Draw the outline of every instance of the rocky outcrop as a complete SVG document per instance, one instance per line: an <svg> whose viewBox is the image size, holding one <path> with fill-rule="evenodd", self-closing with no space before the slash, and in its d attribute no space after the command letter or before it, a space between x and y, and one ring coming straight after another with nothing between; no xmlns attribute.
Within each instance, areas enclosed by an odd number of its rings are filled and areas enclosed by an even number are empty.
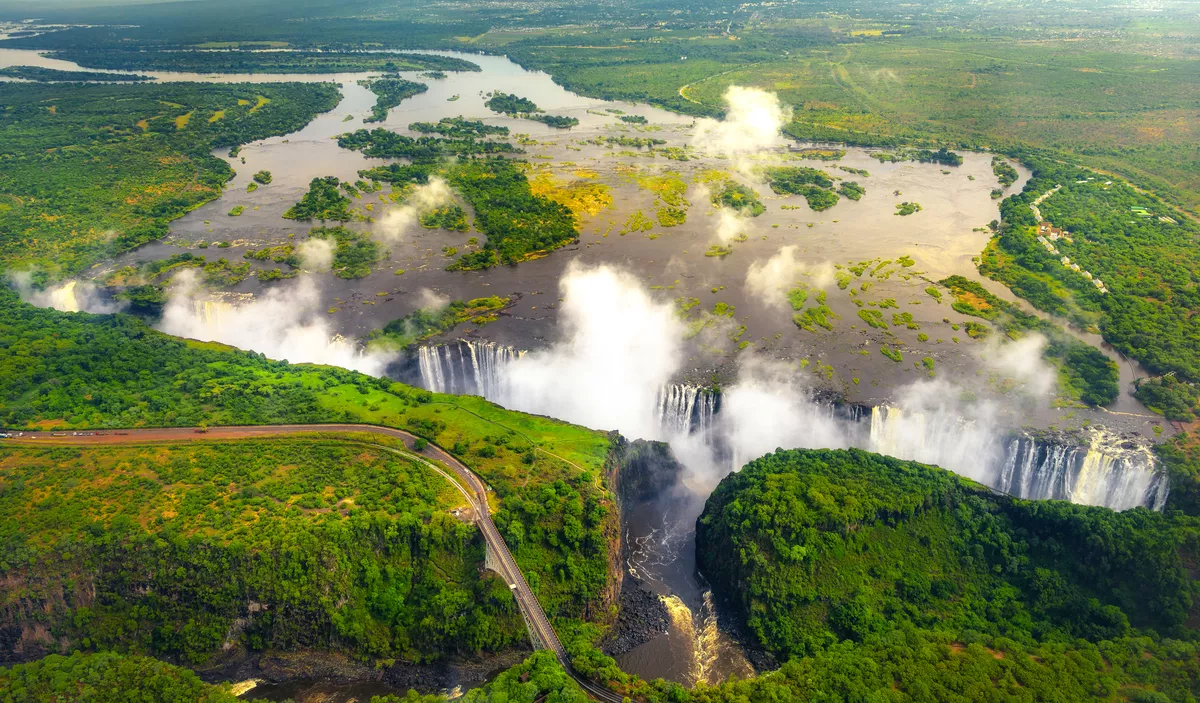
<svg viewBox="0 0 1200 703"><path fill-rule="evenodd" d="M615 625L601 645L602 650L612 657L629 651L640 645L666 633L670 623L668 611L658 596L645 588L634 577L626 576L620 598L619 614Z"/></svg>

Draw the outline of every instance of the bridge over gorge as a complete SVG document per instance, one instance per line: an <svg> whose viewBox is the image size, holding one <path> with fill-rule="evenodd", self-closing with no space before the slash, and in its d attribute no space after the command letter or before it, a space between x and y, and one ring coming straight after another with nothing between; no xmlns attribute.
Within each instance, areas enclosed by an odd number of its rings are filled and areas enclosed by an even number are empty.
<svg viewBox="0 0 1200 703"><path fill-rule="evenodd" d="M145 444L150 443L224 440L315 433L364 433L400 439L405 449L363 441L359 443L415 460L450 481L473 509L476 523L484 537L486 548L485 567L499 575L508 585L523 617L534 649L545 649L553 652L563 667L589 696L604 703L623 703L623 697L586 679L574 670L565 649L532 591L492 519L485 484L474 472L440 447L429 443L420 453L413 448L416 436L399 429L364 424L322 424L318 425L281 425L208 428L202 431L194 428L167 428L68 432L30 432L14 433L5 442L34 445L65 444L78 445Z"/></svg>

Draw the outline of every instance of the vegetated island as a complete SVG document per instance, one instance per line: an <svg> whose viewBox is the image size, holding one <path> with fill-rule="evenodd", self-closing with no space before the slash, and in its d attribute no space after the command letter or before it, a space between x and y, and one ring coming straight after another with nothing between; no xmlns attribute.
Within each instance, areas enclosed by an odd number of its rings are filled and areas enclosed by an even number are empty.
<svg viewBox="0 0 1200 703"><path fill-rule="evenodd" d="M777 194L786 195L798 194L805 198L810 209L817 211L824 211L836 205L839 199L838 194L833 190L834 180L824 171L808 167L772 167L764 170L769 187Z"/></svg>
<svg viewBox="0 0 1200 703"><path fill-rule="evenodd" d="M493 93L485 103L486 107L495 112L511 116L540 122L556 128L569 128L579 124L579 120L575 117L547 115L531 100L512 94L497 91Z"/></svg>
<svg viewBox="0 0 1200 703"><path fill-rule="evenodd" d="M71 71L34 66L9 66L0 68L0 76L22 79L37 82L104 82L113 83L154 81L155 77L136 74L103 72L95 71Z"/></svg>
<svg viewBox="0 0 1200 703"><path fill-rule="evenodd" d="M285 51L258 51L226 50L218 51L126 50L106 48L66 48L49 52L49 57L73 62L88 68L131 70L155 70L206 73L305 73L310 74L379 71L387 72L437 70L452 72L477 72L481 70L477 64L463 59L426 54L400 54L387 52Z"/></svg>
<svg viewBox="0 0 1200 703"><path fill-rule="evenodd" d="M377 97L370 116L364 118L363 123L380 122L385 120L390 109L397 106L405 99L427 91L429 86L422 83L405 80L397 77L382 77L378 78L360 80L358 84L374 92Z"/></svg>

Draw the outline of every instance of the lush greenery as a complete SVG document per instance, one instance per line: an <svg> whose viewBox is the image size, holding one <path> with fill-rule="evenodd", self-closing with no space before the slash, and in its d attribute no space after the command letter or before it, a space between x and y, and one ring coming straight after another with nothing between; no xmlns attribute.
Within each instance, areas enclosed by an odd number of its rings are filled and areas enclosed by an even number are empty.
<svg viewBox="0 0 1200 703"><path fill-rule="evenodd" d="M531 586L552 617L608 618L609 540L616 534L616 512L602 480L611 444L607 435L549 419L509 412L478 398L443 396L332 367L294 366L215 344L179 340L154 331L134 317L63 313L25 305L6 287L0 293L0 426L62 428L353 421L403 427L449 449L480 474L495 491L500 503L496 518ZM116 519L116 510L138 510L137 501L114 489L98 504L67 501L63 490L50 491L50 503L31 501L28 509L63 511L67 525L101 511L109 526L97 533L85 528L79 541L116 546L135 543L146 553L179 560L187 578L204 585L199 595L226 598L226 584L254 579L287 579L297 572L313 579L349 579L351 573L365 573L353 588L379 583L367 572L336 570L326 575L307 568L280 574L230 571L237 565L265 564L267 554L244 550L228 563L210 548L197 549L190 539L219 542L209 528L158 542L140 536L147 530L167 530L169 515L145 524ZM402 642L384 636L368 610L338 611L336 596L311 596L295 607L317 618L343 612L331 628L306 629L302 623L278 636L335 644L360 652L438 646L430 640ZM202 628L151 626L128 628L116 620L83 636L202 655L216 629L215 612L193 607L187 611L207 624ZM377 526L368 520L361 533L348 531L354 519L314 504L322 520L352 519L342 530L310 543L310 530L282 533L278 548L294 543L299 551L279 551L279 557L319 554L310 550L379 549ZM4 557L26 555L38 546L26 540L31 531L10 520ZM165 586L142 595L176 616L200 601L172 600L180 593ZM195 514L216 522L222 535L248 528L237 512L208 512L201 503ZM217 479L199 486L202 498L226 485L239 468L253 468L239 459ZM244 497L239 489L232 501L255 500L255 510L290 509L252 491ZM61 463L89 460L92 450L46 450ZM43 608L6 600L23 621L33 624ZM67 569L67 542L46 553L47 564ZM35 568L25 559L5 563L6 583L17 583L13 569ZM76 481L81 498L104 489L104 482ZM474 628L460 618L441 617L435 628ZM152 461L134 465L158 472L191 470ZM135 559L118 568L151 569L157 560ZM13 465L34 470L37 462L18 460L0 463L7 475ZM214 578L207 582L208 568L188 567L211 558ZM117 572L111 575L122 589L132 583ZM297 506L303 519L318 519L304 506ZM273 608L257 622L265 623L280 613ZM69 571L46 572L58 579L71 575ZM317 487L302 487L298 494L324 491ZM129 488L152 490L137 479ZM91 612L106 612L94 601ZM446 607L435 601L419 607ZM62 627L77 627L71 617ZM250 607L239 595L240 608Z"/></svg>
<svg viewBox="0 0 1200 703"><path fill-rule="evenodd" d="M991 163L993 172L996 176L1001 186L1007 187L1015 183L1019 176L1018 172L1008 160L1000 156L994 156Z"/></svg>
<svg viewBox="0 0 1200 703"><path fill-rule="evenodd" d="M382 247L367 234L351 230L341 225L333 228L319 227L312 229L309 233L309 238L332 240L334 244L334 255L332 263L332 270L337 277L345 279L355 279L367 277L383 254Z"/></svg>
<svg viewBox="0 0 1200 703"><path fill-rule="evenodd" d="M441 206L420 215L420 223L422 227L433 229L439 228L451 231L464 232L469 231L470 226L468 222L466 213L460 205L454 203L447 205Z"/></svg>
<svg viewBox="0 0 1200 703"><path fill-rule="evenodd" d="M387 346L402 347L448 332L459 325L471 322L477 325L483 325L495 320L500 312L512 303L511 299L494 296L467 300L454 300L441 309L420 309L408 315L390 322L381 329L373 332L371 336L373 343L381 343Z"/></svg>
<svg viewBox="0 0 1200 703"><path fill-rule="evenodd" d="M770 454L727 476L709 498L697 527L697 561L710 582L746 623L749 637L785 661L778 671L745 680L688 689L661 680L648 683L625 673L589 644L590 627L579 627L565 639L577 671L647 703L736 703L747 700L896 701L919 703L1031 700L1191 701L1200 690L1200 659L1194 626L1195 584L1189 574L1200 540L1195 512L1154 513L1141 508L1123 513L1060 502L1022 501L1000 496L942 469L858 451L796 450ZM1170 460L1194 463L1199 451Z"/></svg>
<svg viewBox="0 0 1200 703"><path fill-rule="evenodd" d="M839 194L851 200L857 201L860 200L867 190L855 181L845 181L839 184L837 191Z"/></svg>
<svg viewBox="0 0 1200 703"><path fill-rule="evenodd" d="M804 196L813 211L822 211L833 207L839 200L837 193L833 191L834 182L827 172L809 167L774 167L766 170L768 184L774 193L786 195L795 194Z"/></svg>
<svg viewBox="0 0 1200 703"><path fill-rule="evenodd" d="M415 132L426 133L435 133L447 138L454 139L484 138L493 135L506 136L510 133L508 127L491 125L479 120L470 120L460 116L455 117L441 118L437 123L427 122L414 122L409 125L409 129Z"/></svg>
<svg viewBox="0 0 1200 703"><path fill-rule="evenodd" d="M1140 379L1136 382L1135 396L1148 408L1157 413L1164 415L1167 419L1180 422L1192 422L1200 411L1196 406L1200 400L1200 389L1193 383L1177 380L1173 374L1158 378Z"/></svg>
<svg viewBox="0 0 1200 703"><path fill-rule="evenodd" d="M502 158L464 160L451 167L448 176L451 184L471 206L475 213L475 227L487 236L487 241L478 251L463 254L451 267L458 270L475 270L502 264L510 264L538 256L578 240L578 224L574 215L566 206L532 193L528 179L519 165Z"/></svg>
<svg viewBox="0 0 1200 703"><path fill-rule="evenodd" d="M0 76L40 82L138 82L154 80L153 77L135 74L88 71L70 71L34 66L7 66L0 69Z"/></svg>
<svg viewBox="0 0 1200 703"><path fill-rule="evenodd" d="M728 207L736 210L741 213L756 217L765 212L765 206L754 189L735 182L731 180L727 180L722 184L720 189L712 194L711 200L714 205L721 207Z"/></svg>
<svg viewBox="0 0 1200 703"><path fill-rule="evenodd" d="M390 109L397 106L405 99L427 91L429 87L425 84L410 81L395 77L381 77L363 80L358 83L370 90L378 96L370 116L363 119L364 123L384 121Z"/></svg>
<svg viewBox="0 0 1200 703"><path fill-rule="evenodd" d="M217 197L233 172L226 162L211 155L213 150L299 129L318 113L333 108L339 97L333 85L281 83L228 85L183 83L118 85L36 84L0 83L0 104L5 105L0 128L0 267L37 266L43 274L62 275L79 272L102 258L166 235L169 221Z"/></svg>
<svg viewBox="0 0 1200 703"><path fill-rule="evenodd" d="M1195 245L1200 226L1150 195L1097 173L1038 158L1024 160L1034 173L1022 192L1002 201L1000 232L985 251L979 270L1000 281L1041 309L1062 316L1085 328L1098 327L1106 340L1122 352L1137 359L1156 373L1176 372L1183 380L1200 380L1200 318L1193 314L1200 306L1200 249ZM1052 243L1057 254L1038 241L1037 218L1029 205L1058 186L1062 186L1038 205L1043 218L1069 234L1071 241L1061 238ZM1079 271L1060 263L1063 256L1079 266ZM1095 282L1100 279L1107 293Z"/></svg>
<svg viewBox="0 0 1200 703"><path fill-rule="evenodd" d="M509 143L478 140L470 136L456 138L420 137L414 138L379 128L370 131L363 129L338 136L338 145L344 148L361 151L367 156L392 158L401 157L422 160L434 159L445 156L461 156L485 154L517 153L521 150Z"/></svg>
<svg viewBox="0 0 1200 703"><path fill-rule="evenodd" d="M494 650L522 640L525 628L503 581L477 578L484 545L476 530L447 513L463 499L444 478L412 461L357 444L308 438L195 445L77 449L0 449L7 480L15 487L0 498L6 516L0 530L7 582L60 594L43 603L38 618L53 636L23 643L22 655L36 647L57 648L62 637L74 646L179 656L188 663L202 663L219 649L230 631L249 650L319 646L379 657L433 658L444 652ZM30 601L11 585L4 600L23 621Z"/></svg>
<svg viewBox="0 0 1200 703"><path fill-rule="evenodd" d="M1187 701L1200 690L1200 666L1190 616L1194 586L1188 574L1198 546L1196 518L1179 513L1165 515L1140 509L1124 513L1060 502L1021 501L1000 496L942 469L857 451L796 450L766 455L725 478L709 499L697 526L699 567L745 621L752 637L779 657L792 657L779 671L749 680L687 690L660 680L649 684L626 674L588 645L585 627L567 642L577 669L630 695L652 701L827 700L968 701L1109 699Z"/></svg>
<svg viewBox="0 0 1200 703"><path fill-rule="evenodd" d="M996 496L948 471L853 450L780 452L758 459L726 478L709 499L698 525L698 558L702 571L737 607L762 645L783 656L810 654L843 639L862 641L870 634L896 629L902 621L926 629L958 633L967 629L1026 643L1114 640L1142 628L1175 637L1190 637L1187 625L1193 586L1186 567L1196 547L1195 518L1166 516L1140 509L1123 513L1062 502L1024 501Z"/></svg>
<svg viewBox="0 0 1200 703"><path fill-rule="evenodd" d="M110 652L92 654L76 653L69 656L54 654L27 664L18 664L9 669L0 668L0 701L11 703L70 701L74 703L106 703L110 701L128 701L132 703L237 703L240 699L228 692L227 687L205 684L193 671L144 656L125 656Z"/></svg>
<svg viewBox="0 0 1200 703"><path fill-rule="evenodd" d="M532 101L513 94L494 91L485 103L487 108L495 112L512 116L523 116L527 114L540 112L539 107Z"/></svg>
<svg viewBox="0 0 1200 703"><path fill-rule="evenodd" d="M564 129L573 127L579 125L579 120L575 117L541 114L525 115L525 118L542 123L555 128Z"/></svg>
<svg viewBox="0 0 1200 703"><path fill-rule="evenodd" d="M940 282L954 294L952 306L956 312L983 318L992 322L1011 339L1019 339L1029 333L1041 334L1048 340L1042 355L1058 367L1060 389L1090 405L1102 406L1113 402L1119 394L1119 371L1117 365L1099 350L1069 335L1058 325L1025 312L1015 306L992 295L977 282L955 275Z"/></svg>
<svg viewBox="0 0 1200 703"><path fill-rule="evenodd" d="M283 218L310 221L315 219L323 221L329 220L345 222L351 219L349 209L350 199L341 193L339 180L336 176L312 178L309 189L298 202L286 211Z"/></svg>

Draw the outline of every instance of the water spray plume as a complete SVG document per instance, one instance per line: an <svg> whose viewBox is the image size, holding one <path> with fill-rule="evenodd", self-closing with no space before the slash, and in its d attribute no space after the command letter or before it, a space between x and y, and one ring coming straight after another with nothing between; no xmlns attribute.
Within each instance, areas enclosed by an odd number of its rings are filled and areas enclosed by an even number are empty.
<svg viewBox="0 0 1200 703"><path fill-rule="evenodd" d="M395 355L384 353L363 353L352 343L335 335L320 311L320 292L309 276L298 277L293 286L273 288L256 300L236 307L224 302L213 300L198 287L194 271L183 271L177 276L158 328L169 334L207 341L214 341L261 353L272 359L333 365L379 376Z"/></svg>

